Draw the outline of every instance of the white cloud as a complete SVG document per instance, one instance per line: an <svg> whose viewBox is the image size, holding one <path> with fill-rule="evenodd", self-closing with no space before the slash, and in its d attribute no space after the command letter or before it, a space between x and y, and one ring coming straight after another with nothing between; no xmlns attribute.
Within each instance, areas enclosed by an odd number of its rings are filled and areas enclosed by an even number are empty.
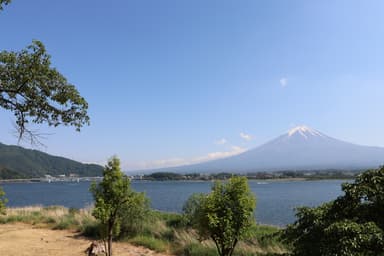
<svg viewBox="0 0 384 256"><path fill-rule="evenodd" d="M172 158L170 159L156 160L152 162L153 165L158 166L174 166L182 164L186 161L185 160L181 158Z"/></svg>
<svg viewBox="0 0 384 256"><path fill-rule="evenodd" d="M241 132L240 135L241 138L248 141L252 140L253 138L251 135Z"/></svg>
<svg viewBox="0 0 384 256"><path fill-rule="evenodd" d="M215 144L219 145L223 145L227 143L228 141L224 138L221 139L216 141L215 140Z"/></svg>
<svg viewBox="0 0 384 256"><path fill-rule="evenodd" d="M286 87L288 83L288 79L284 77L279 80L280 84L282 87Z"/></svg>
<svg viewBox="0 0 384 256"><path fill-rule="evenodd" d="M200 157L196 158L193 160L195 163L218 159L221 158L232 156L242 153L246 151L246 149L238 146L231 146L231 149L228 151L221 151L208 153L207 155Z"/></svg>
<svg viewBox="0 0 384 256"><path fill-rule="evenodd" d="M134 170L156 169L157 168L170 167L186 165L194 164L203 162L232 156L245 152L248 149L237 146L231 146L230 150L226 151L211 152L203 156L193 158L189 159L177 158L164 159L160 160L148 161L126 164L124 167L125 169Z"/></svg>

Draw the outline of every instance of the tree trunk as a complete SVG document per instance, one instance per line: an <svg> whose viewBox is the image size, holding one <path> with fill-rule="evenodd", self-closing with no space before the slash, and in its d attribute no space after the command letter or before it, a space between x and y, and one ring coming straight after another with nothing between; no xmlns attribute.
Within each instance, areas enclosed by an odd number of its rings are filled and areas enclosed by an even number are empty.
<svg viewBox="0 0 384 256"><path fill-rule="evenodd" d="M230 255L230 251L232 251L228 248L223 248L222 251L222 256L229 256Z"/></svg>
<svg viewBox="0 0 384 256"><path fill-rule="evenodd" d="M112 256L112 235L109 235L108 240L108 256Z"/></svg>
<svg viewBox="0 0 384 256"><path fill-rule="evenodd" d="M232 256L233 253L238 241L237 237L234 241L234 242L231 249L230 250L229 256Z"/></svg>
<svg viewBox="0 0 384 256"><path fill-rule="evenodd" d="M108 226L108 256L112 256L112 243L113 229L113 225L114 224Z"/></svg>

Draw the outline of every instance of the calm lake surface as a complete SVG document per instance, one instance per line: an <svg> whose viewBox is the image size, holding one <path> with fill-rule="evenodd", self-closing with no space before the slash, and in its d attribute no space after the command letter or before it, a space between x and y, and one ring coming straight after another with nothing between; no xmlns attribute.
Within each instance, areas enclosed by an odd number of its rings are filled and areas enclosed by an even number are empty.
<svg viewBox="0 0 384 256"><path fill-rule="evenodd" d="M339 180L305 181L278 181L266 182L253 180L249 182L251 190L255 193L257 199L256 214L256 220L260 223L282 226L294 222L294 208L301 206L316 206L322 203L335 199L337 196L342 195L341 184L346 181ZM46 206L53 205L62 205L67 207L82 208L92 205L93 200L92 196L89 192L90 182L71 183L69 182L57 182L53 183L23 183L1 184L9 201L7 205L11 207L21 206L40 205ZM209 192L212 185L211 182L166 181L162 182L158 181L153 182L147 181L133 181L132 186L136 191L145 192L150 199L152 207L161 211L176 212L180 212L184 203L189 196L194 193L204 193Z"/></svg>

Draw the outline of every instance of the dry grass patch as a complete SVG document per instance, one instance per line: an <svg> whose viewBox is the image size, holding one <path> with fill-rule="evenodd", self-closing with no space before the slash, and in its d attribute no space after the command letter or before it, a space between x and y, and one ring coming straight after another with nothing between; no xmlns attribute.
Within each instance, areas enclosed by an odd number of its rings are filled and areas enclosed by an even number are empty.
<svg viewBox="0 0 384 256"><path fill-rule="evenodd" d="M29 207L13 208L7 208L5 216L0 216L0 222L2 224L19 222L24 223L35 225L44 226L55 229L66 229L81 230L84 225L89 225L89 223L95 222L95 220L91 213L91 209L81 209L67 208L60 206L51 206L47 207L37 206L27 206Z"/></svg>

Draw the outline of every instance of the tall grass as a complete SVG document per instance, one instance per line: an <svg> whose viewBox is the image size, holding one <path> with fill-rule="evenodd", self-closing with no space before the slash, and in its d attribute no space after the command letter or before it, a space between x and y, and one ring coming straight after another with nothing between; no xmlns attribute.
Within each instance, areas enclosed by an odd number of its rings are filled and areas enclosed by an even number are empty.
<svg viewBox="0 0 384 256"><path fill-rule="evenodd" d="M132 223L128 222L121 226L122 230L118 239L122 241L128 241L133 244L140 245L159 252L168 252L178 256L212 256L217 255L216 248L213 242L209 240L205 241L200 241L198 234L192 229L187 227L185 220L181 214L167 213L151 210L143 221L139 223L135 222ZM92 210L91 208L82 209L68 208L57 206L44 207L40 206L31 206L33 207L13 208L8 208L6 214L0 217L0 224L19 222L55 229L68 229L78 231L83 235L95 239L99 239L99 235L100 225L91 214ZM239 243L235 250L234 256L279 255L286 252L286 248L279 240L276 233L280 230L276 227L256 225L251 231L249 238Z"/></svg>
<svg viewBox="0 0 384 256"><path fill-rule="evenodd" d="M157 252L164 252L168 251L170 246L167 241L155 238L156 237L141 235L139 235L129 240L131 243L137 245L146 247Z"/></svg>
<svg viewBox="0 0 384 256"><path fill-rule="evenodd" d="M9 223L20 222L35 225L43 226L55 229L71 229L81 231L91 224L97 222L91 214L91 209L83 209L67 208L60 206L51 206L47 207L37 206L29 206L31 207L13 208L8 208L5 215L0 216L0 223L4 224Z"/></svg>
<svg viewBox="0 0 384 256"><path fill-rule="evenodd" d="M188 228L185 219L179 214L152 211L143 224L142 231L134 236L128 241L151 248L157 251L169 251L176 255L205 256L217 255L216 247L211 240L201 241L195 230ZM279 228L271 226L266 226L256 225L251 229L249 238L239 243L235 250L234 256L277 255L287 252L285 246L279 241L278 236ZM166 249L168 244L168 249Z"/></svg>

